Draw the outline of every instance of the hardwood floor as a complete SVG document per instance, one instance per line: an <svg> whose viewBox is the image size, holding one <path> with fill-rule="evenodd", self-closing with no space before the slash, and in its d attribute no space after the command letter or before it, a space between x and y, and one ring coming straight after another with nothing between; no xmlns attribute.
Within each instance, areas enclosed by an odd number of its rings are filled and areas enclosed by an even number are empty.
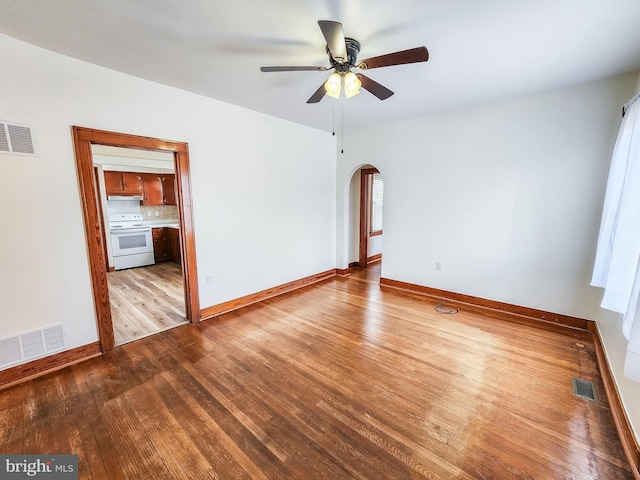
<svg viewBox="0 0 640 480"><path fill-rule="evenodd" d="M440 314L426 298L404 292L379 289L375 268L328 280L195 325L188 324L120 347L107 354L0 392L0 453L77 453L81 479L229 479L234 478L327 479L631 479L597 369L593 344L588 334L579 331L560 334L468 313ZM599 401L593 402L572 395L572 376L594 382Z"/></svg>
<svg viewBox="0 0 640 480"><path fill-rule="evenodd" d="M173 262L165 261L149 266L110 272L107 276L115 341L115 345L121 345L185 323L184 291L182 274L180 264Z"/></svg>

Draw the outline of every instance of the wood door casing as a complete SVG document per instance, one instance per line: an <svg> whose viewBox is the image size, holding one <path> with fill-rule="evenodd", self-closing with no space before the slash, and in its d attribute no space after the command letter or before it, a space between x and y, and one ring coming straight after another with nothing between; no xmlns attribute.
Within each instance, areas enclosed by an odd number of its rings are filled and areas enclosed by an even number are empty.
<svg viewBox="0 0 640 480"><path fill-rule="evenodd" d="M111 241L107 239L106 225L105 227L104 222L104 214L102 202L100 199L102 195L100 189L100 181L99 176L100 172L98 168L94 166L94 178L96 190L96 201L98 209L99 218L99 224L101 232L102 240L103 244L102 245L104 257L105 265L108 271L110 267L108 263L108 256L107 241ZM105 184L106 182L106 175L105 177Z"/></svg>
<svg viewBox="0 0 640 480"><path fill-rule="evenodd" d="M94 178L93 156L91 146L93 144L148 150L173 152L176 178L176 194L181 232L180 238L184 281L186 318L191 323L199 322L200 316L193 215L188 147L187 143L72 126L76 165L82 205L95 309L101 348L103 352L112 350L115 346L107 281L107 270L97 202Z"/></svg>
<svg viewBox="0 0 640 480"><path fill-rule="evenodd" d="M370 226L371 216L370 212L371 206L371 184L374 174L380 172L375 168L364 168L360 170L361 179L360 186L360 218L359 241L359 268L367 268L368 248L369 233L371 230Z"/></svg>

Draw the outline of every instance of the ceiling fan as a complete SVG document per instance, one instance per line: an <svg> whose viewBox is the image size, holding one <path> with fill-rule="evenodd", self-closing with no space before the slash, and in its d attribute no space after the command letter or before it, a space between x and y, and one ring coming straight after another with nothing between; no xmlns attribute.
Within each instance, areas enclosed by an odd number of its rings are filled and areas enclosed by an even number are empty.
<svg viewBox="0 0 640 480"><path fill-rule="evenodd" d="M309 99L306 103L318 103L326 94L336 98L340 97L343 83L346 98L348 98L359 93L361 87L368 91L381 100L385 100L395 93L361 73L354 73L350 70L356 68L361 70L428 61L429 55L427 48L423 46L357 61L357 56L360 51L361 45L357 40L344 36L342 24L334 21L320 20L318 23L327 43L326 49L332 66L264 66L259 69L263 72L307 71L322 71L335 70L328 79Z"/></svg>

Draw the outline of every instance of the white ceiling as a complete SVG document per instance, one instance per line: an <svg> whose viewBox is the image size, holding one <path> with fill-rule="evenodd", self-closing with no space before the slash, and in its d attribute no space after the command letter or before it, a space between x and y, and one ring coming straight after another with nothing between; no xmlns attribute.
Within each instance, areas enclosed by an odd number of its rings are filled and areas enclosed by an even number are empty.
<svg viewBox="0 0 640 480"><path fill-rule="evenodd" d="M211 0L1 0L0 5L0 32L42 47L106 67L328 131L344 117L345 130L404 120L437 112L580 83L640 69L640 0L238 0L230 1ZM366 92L345 101L325 97L318 105L305 102L325 80L329 72L261 73L260 65L329 65L324 39L316 22L320 19L342 21L345 35L361 41L360 59L424 45L431 53L429 62L369 70L366 75L396 92L389 100L381 101Z"/></svg>

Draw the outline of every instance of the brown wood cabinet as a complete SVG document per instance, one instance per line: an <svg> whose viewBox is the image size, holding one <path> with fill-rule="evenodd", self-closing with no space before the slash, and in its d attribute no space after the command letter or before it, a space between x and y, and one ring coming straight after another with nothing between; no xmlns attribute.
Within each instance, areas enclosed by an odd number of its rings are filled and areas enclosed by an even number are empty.
<svg viewBox="0 0 640 480"><path fill-rule="evenodd" d="M154 258L156 262L166 261L170 259L170 255L168 238L167 233L168 228L153 228L152 233L154 252Z"/></svg>
<svg viewBox="0 0 640 480"><path fill-rule="evenodd" d="M165 227L152 228L152 234L154 250L154 258L156 262L170 260L181 264L180 245L180 235L178 229Z"/></svg>
<svg viewBox="0 0 640 480"><path fill-rule="evenodd" d="M164 205L176 205L175 189L175 174L162 175L163 201Z"/></svg>
<svg viewBox="0 0 640 480"><path fill-rule="evenodd" d="M143 205L150 206L163 205L162 183L160 175L156 174L143 174L143 186L144 190L143 201Z"/></svg>
<svg viewBox="0 0 640 480"><path fill-rule="evenodd" d="M104 171L105 187L105 191L107 195L142 195L143 191L143 179L142 174L133 172Z"/></svg>
<svg viewBox="0 0 640 480"><path fill-rule="evenodd" d="M172 261L177 263L181 263L180 244L180 233L178 229L172 228L166 228L168 241L169 256Z"/></svg>
<svg viewBox="0 0 640 480"><path fill-rule="evenodd" d="M104 173L105 187L105 191L107 195L122 192L122 176L121 172L105 171Z"/></svg>
<svg viewBox="0 0 640 480"><path fill-rule="evenodd" d="M147 206L170 205L176 205L175 192L175 174L152 174L143 174L144 195L143 196L143 205Z"/></svg>
<svg viewBox="0 0 640 480"><path fill-rule="evenodd" d="M142 205L149 206L176 205L175 184L175 174L138 173L131 172L104 171L105 187L105 191L107 195L142 195Z"/></svg>

